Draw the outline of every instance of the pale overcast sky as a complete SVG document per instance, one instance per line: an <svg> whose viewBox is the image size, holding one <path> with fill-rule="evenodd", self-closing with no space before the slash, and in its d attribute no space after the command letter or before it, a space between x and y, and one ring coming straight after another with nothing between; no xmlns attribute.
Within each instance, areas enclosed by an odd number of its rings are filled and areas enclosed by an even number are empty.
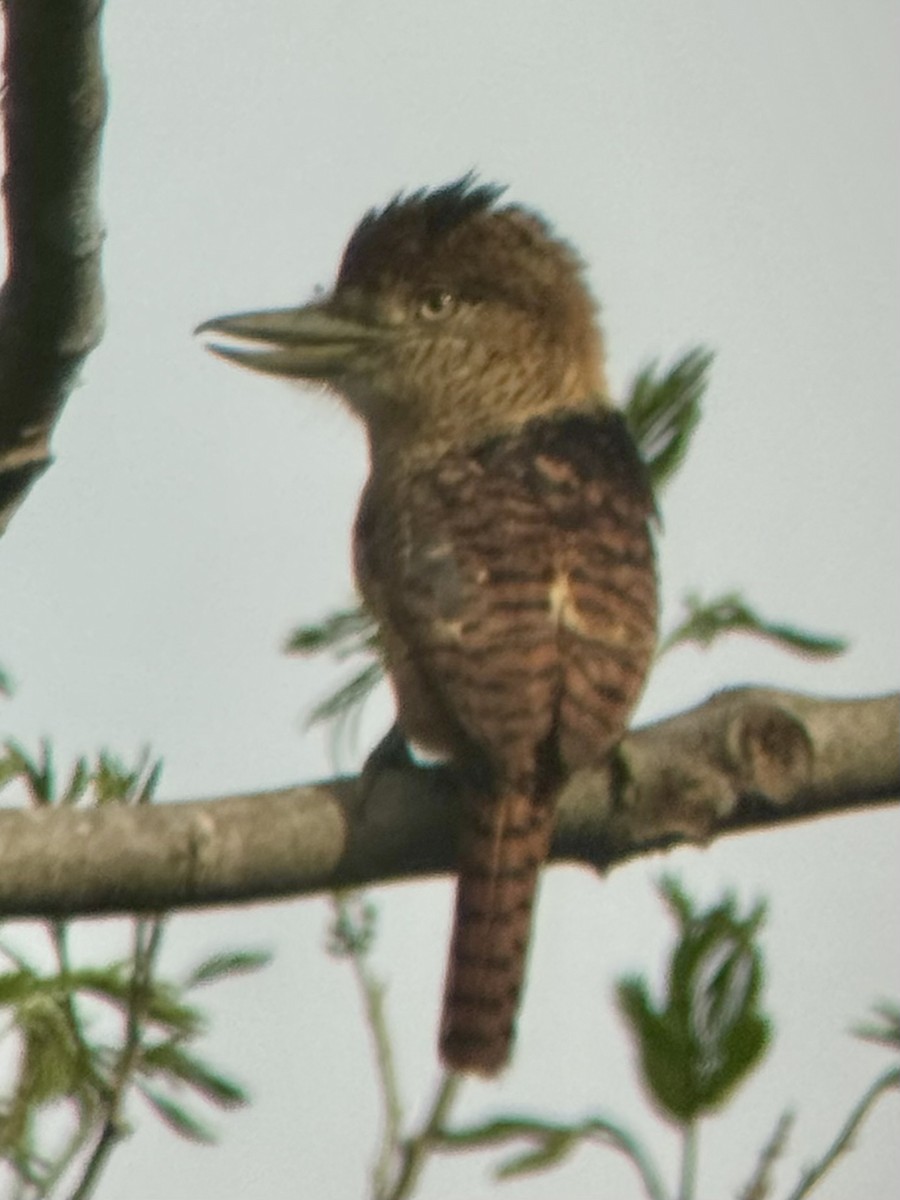
<svg viewBox="0 0 900 1200"><path fill-rule="evenodd" d="M327 737L303 732L303 714L340 676L330 665L289 661L278 649L291 627L345 603L351 595L347 536L366 465L361 433L331 400L225 367L192 341L191 328L213 314L300 301L331 280L346 236L363 211L402 188L444 182L473 167L548 215L585 255L602 309L617 393L644 362L703 342L718 353L704 420L683 473L665 496L661 565L668 623L685 592L742 589L765 614L852 640L846 656L824 667L734 638L708 654L683 651L662 666L647 689L639 720L680 710L727 684L769 683L827 695L874 694L897 687L897 492L900 295L898 7L886 1L454 0L448 3L159 0L144 6L109 0L105 17L111 109L103 166L109 334L88 365L55 436L56 465L36 487L0 546L0 659L18 685L1 710L5 730L29 746L50 735L62 761L105 745L129 756L147 742L167 761L161 796L174 800L311 779L330 772ZM669 932L652 885L664 868L677 868L695 895L770 896L768 999L779 1033L764 1067L702 1139L699 1196L733 1196L784 1108L800 1113L776 1194L784 1196L886 1060L847 1035L875 999L900 993L898 813L881 811L632 864L602 884L583 870L556 867L546 875L516 1063L499 1085L470 1084L459 1109L465 1120L512 1108L566 1119L597 1111L622 1115L674 1170L677 1143L641 1100L609 989L625 970L658 972ZM250 1086L253 1108L217 1120L222 1145L210 1151L179 1143L146 1112L135 1112L139 1132L113 1158L99 1200L361 1198L376 1142L379 1105L350 970L323 955L327 904L309 900L177 920L164 964L176 972L222 944L266 944L278 952L269 972L210 991L209 1054ZM387 978L403 1094L414 1112L430 1094L451 891L444 881L384 890L377 965ZM562 1171L504 1185L497 1193L516 1200L640 1195L628 1168L599 1149L584 1149ZM900 1172L895 1099L870 1121L854 1155L818 1193L825 1200L887 1193ZM489 1194L488 1156L433 1162L420 1187L423 1200ZM372 745L391 719L385 694L368 707L360 746ZM84 953L106 955L114 924L85 928Z"/></svg>

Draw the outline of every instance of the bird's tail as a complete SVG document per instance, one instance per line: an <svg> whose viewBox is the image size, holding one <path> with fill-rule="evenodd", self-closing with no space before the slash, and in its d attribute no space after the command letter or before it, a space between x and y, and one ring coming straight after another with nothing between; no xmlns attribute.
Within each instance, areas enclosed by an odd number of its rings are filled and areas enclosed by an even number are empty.
<svg viewBox="0 0 900 1200"><path fill-rule="evenodd" d="M441 1057L447 1068L492 1076L509 1060L525 970L538 872L548 853L554 825L555 801L512 793L471 803L462 832L454 930L450 950L440 1037Z"/></svg>

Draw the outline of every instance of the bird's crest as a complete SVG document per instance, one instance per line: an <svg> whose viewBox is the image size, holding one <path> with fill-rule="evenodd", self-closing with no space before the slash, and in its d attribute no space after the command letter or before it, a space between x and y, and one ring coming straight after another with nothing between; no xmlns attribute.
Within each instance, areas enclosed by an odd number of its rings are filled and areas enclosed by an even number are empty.
<svg viewBox="0 0 900 1200"><path fill-rule="evenodd" d="M470 218L489 211L506 190L506 186L479 182L471 170L459 179L436 188L423 188L395 195L385 207L369 209L355 229L346 247L339 274L339 282L353 282L368 274L374 264L388 265L413 260Z"/></svg>
<svg viewBox="0 0 900 1200"><path fill-rule="evenodd" d="M476 214L491 209L507 189L505 185L478 182L475 172L469 171L459 179L436 188L420 188L410 193L398 192L383 209L371 208L358 226L350 242L358 236L366 236L376 224L403 220L412 214L430 236L439 236Z"/></svg>

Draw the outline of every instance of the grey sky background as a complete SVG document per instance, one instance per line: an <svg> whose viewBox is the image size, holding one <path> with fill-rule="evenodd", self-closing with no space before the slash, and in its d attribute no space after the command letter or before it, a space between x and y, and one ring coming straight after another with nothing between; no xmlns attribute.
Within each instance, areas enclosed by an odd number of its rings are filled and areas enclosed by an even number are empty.
<svg viewBox="0 0 900 1200"><path fill-rule="evenodd" d="M290 629L350 599L348 532L366 465L361 433L332 399L226 368L191 340L192 327L215 313L298 302L331 281L345 238L362 212L402 188L444 182L473 167L549 217L585 256L602 309L616 394L643 363L703 343L718 353L705 417L685 469L664 497L660 556L667 626L677 618L682 594L740 589L767 615L852 639L849 653L821 666L742 640L671 656L652 678L637 719L673 713L732 683L774 684L826 695L874 694L897 687L897 487L900 296L898 7L883 0L714 3L457 0L449 4L203 0L135 5L109 0L105 20L112 105L103 164L109 330L71 400L54 442L57 459L0 544L0 659L18 685L2 709L3 729L29 747L48 734L62 762L105 745L126 756L148 743L166 759L161 795L172 800L313 779L331 771L327 736L303 731L303 715L341 676L340 668L285 659L278 647ZM701 1137L700 1196L734 1195L783 1109L800 1113L777 1193L784 1195L885 1061L846 1034L874 1000L900 991L898 814L883 811L635 863L601 883L583 870L555 867L545 878L516 1064L499 1084L467 1087L461 1120L514 1108L568 1119L599 1110L624 1116L673 1172L677 1143L640 1098L609 989L626 970L660 971L670 934L653 883L671 868L703 899L734 886L745 901L770 896L768 996L779 1034L763 1069ZM269 972L210 992L209 1054L250 1086L254 1107L217 1121L223 1140L215 1151L185 1146L137 1109L138 1133L113 1159L100 1200L363 1196L379 1115L367 1040L348 968L323 955L327 903L310 900L178 919L163 963L176 974L219 945L267 944L278 952ZM403 1094L413 1115L429 1097L451 891L443 881L383 890L377 964L387 978ZM596 1149L581 1151L564 1171L502 1186L510 1200L640 1195L627 1167ZM869 1124L856 1152L818 1194L828 1198L885 1194L900 1170L894 1099ZM421 1185L424 1200L488 1194L487 1158L435 1161ZM108 921L81 929L76 943L87 957L113 954L122 927ZM367 708L359 748L370 746L391 720L386 692ZM35 933L18 925L9 937L32 948Z"/></svg>

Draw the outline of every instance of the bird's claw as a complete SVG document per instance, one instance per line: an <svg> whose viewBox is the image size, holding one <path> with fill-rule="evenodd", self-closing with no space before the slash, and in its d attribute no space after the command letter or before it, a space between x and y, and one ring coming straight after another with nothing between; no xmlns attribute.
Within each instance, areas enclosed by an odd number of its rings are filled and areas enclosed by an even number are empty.
<svg viewBox="0 0 900 1200"><path fill-rule="evenodd" d="M380 775L386 771L407 769L415 764L407 742L398 725L394 724L369 754L360 773L359 782L360 811L364 814L367 805Z"/></svg>

